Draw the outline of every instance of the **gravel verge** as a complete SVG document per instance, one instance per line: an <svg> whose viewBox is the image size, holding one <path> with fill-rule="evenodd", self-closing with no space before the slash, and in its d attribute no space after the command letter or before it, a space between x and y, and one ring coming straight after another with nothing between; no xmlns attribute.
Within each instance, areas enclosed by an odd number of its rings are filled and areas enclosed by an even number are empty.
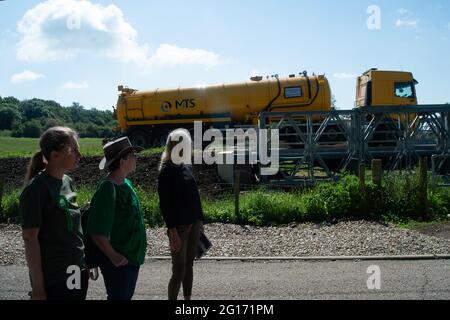
<svg viewBox="0 0 450 320"><path fill-rule="evenodd" d="M265 227L243 226L216 223L205 225L205 231L213 244L213 246L206 256L235 257L258 257L262 256L275 257L341 256L425 255L444 254L450 254L450 239L442 238L423 234L418 231L397 228L393 225L364 221L348 221L335 224L314 224L310 223L276 227ZM24 252L20 226L2 224L0 228L0 265L21 265L25 264ZM147 256L168 256L168 241L165 228L147 229L148 243L148 249Z"/></svg>

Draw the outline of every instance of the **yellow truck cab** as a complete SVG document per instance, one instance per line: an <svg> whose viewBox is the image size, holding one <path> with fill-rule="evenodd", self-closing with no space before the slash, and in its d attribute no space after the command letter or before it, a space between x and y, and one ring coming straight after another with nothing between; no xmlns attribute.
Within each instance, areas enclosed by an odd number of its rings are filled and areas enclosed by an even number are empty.
<svg viewBox="0 0 450 320"><path fill-rule="evenodd" d="M419 83L414 78L411 72L389 71L384 71L376 69L370 69L357 78L356 99L356 107L373 106L409 106L418 104L415 86Z"/></svg>

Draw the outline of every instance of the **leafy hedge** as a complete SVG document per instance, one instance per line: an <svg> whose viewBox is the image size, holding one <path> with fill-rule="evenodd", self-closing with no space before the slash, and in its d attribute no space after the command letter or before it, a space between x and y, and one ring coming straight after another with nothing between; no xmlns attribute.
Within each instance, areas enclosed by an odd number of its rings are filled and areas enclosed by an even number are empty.
<svg viewBox="0 0 450 320"><path fill-rule="evenodd" d="M324 183L310 189L286 192L270 190L262 186L250 191L243 192L240 198L240 208L239 215L235 216L233 194L227 193L218 198L213 199L203 198L202 204L206 219L208 223L219 222L258 225L276 225L310 221L314 222L333 221L344 219L362 219L401 222L413 221L427 221L445 219L449 213L450 203L450 189L440 189L434 190L429 186L427 214L424 212L419 193L417 173L391 173L384 179L381 188L370 181L366 181L366 199L364 203L359 187L359 180L356 176L346 175L337 183ZM156 190L145 190L138 187L137 192L141 201L146 223L150 226L162 226L164 223L160 213L158 196ZM5 195L2 201L2 212L0 216L0 222L18 222L18 199L20 191L16 190ZM78 191L78 201L81 206L88 202L95 189L91 186L83 186Z"/></svg>
<svg viewBox="0 0 450 320"><path fill-rule="evenodd" d="M71 106L65 107L56 102L51 100L33 99L20 101L13 97L0 97L0 129L1 135L9 135L13 137L19 137L38 138L48 128L61 125L68 126L76 130L80 137L101 138L106 138L113 137L116 133L112 130L117 126L117 122L113 119L113 112L109 110L97 110L96 108L86 109L75 101Z"/></svg>

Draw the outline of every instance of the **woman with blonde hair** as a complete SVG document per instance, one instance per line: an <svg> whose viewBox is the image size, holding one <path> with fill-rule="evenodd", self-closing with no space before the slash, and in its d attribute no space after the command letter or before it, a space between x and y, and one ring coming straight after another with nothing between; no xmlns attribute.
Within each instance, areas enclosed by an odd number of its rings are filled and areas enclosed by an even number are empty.
<svg viewBox="0 0 450 320"><path fill-rule="evenodd" d="M183 284L183 293L185 300L191 300L193 280L193 264L197 251L197 247L204 220L198 188L191 169L189 165L192 148L192 141L189 132L184 129L178 129L171 132L167 139L165 149L162 155L158 180L158 191L160 202L160 207L167 229L172 260L172 275L168 287L168 300L176 300L181 286Z"/></svg>
<svg viewBox="0 0 450 320"><path fill-rule="evenodd" d="M87 292L89 275L84 259L84 248L80 209L77 204L72 180L65 174L76 168L81 157L76 133L72 129L64 127L52 127L43 133L39 142L40 150L31 159L25 179L26 186L20 196L20 211L22 218L22 233L25 246L25 254L29 269L32 288L31 298L35 300L49 299L84 300Z"/></svg>

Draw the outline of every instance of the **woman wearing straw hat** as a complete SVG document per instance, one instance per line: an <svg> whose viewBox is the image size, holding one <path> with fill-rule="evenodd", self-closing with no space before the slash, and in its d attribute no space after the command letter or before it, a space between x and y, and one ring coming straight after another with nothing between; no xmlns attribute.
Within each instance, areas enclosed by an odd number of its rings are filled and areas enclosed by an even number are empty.
<svg viewBox="0 0 450 320"><path fill-rule="evenodd" d="M196 255L200 233L203 229L203 213L197 186L191 170L185 163L176 161L172 152L181 139L183 144L188 148L183 151L189 151L189 156L192 147L192 143L190 135L188 131L184 129L177 129L169 134L166 142L166 146L162 156L158 181L158 190L160 201L160 208L168 230L168 234L172 259L172 275L168 287L168 296L169 300L176 300L181 286L183 284L183 294L186 301L191 299L193 279L193 262ZM185 154L181 156L185 158L191 158Z"/></svg>
<svg viewBox="0 0 450 320"><path fill-rule="evenodd" d="M104 279L108 300L131 300L134 293L140 267L144 262L147 244L145 226L138 197L130 181L126 177L136 169L136 153L141 152L143 148L130 145L130 139L124 137L106 144L103 148L105 155L99 165L100 170L107 170L108 174L99 184L91 202L87 231L99 249L104 253L105 257L99 266Z"/></svg>

